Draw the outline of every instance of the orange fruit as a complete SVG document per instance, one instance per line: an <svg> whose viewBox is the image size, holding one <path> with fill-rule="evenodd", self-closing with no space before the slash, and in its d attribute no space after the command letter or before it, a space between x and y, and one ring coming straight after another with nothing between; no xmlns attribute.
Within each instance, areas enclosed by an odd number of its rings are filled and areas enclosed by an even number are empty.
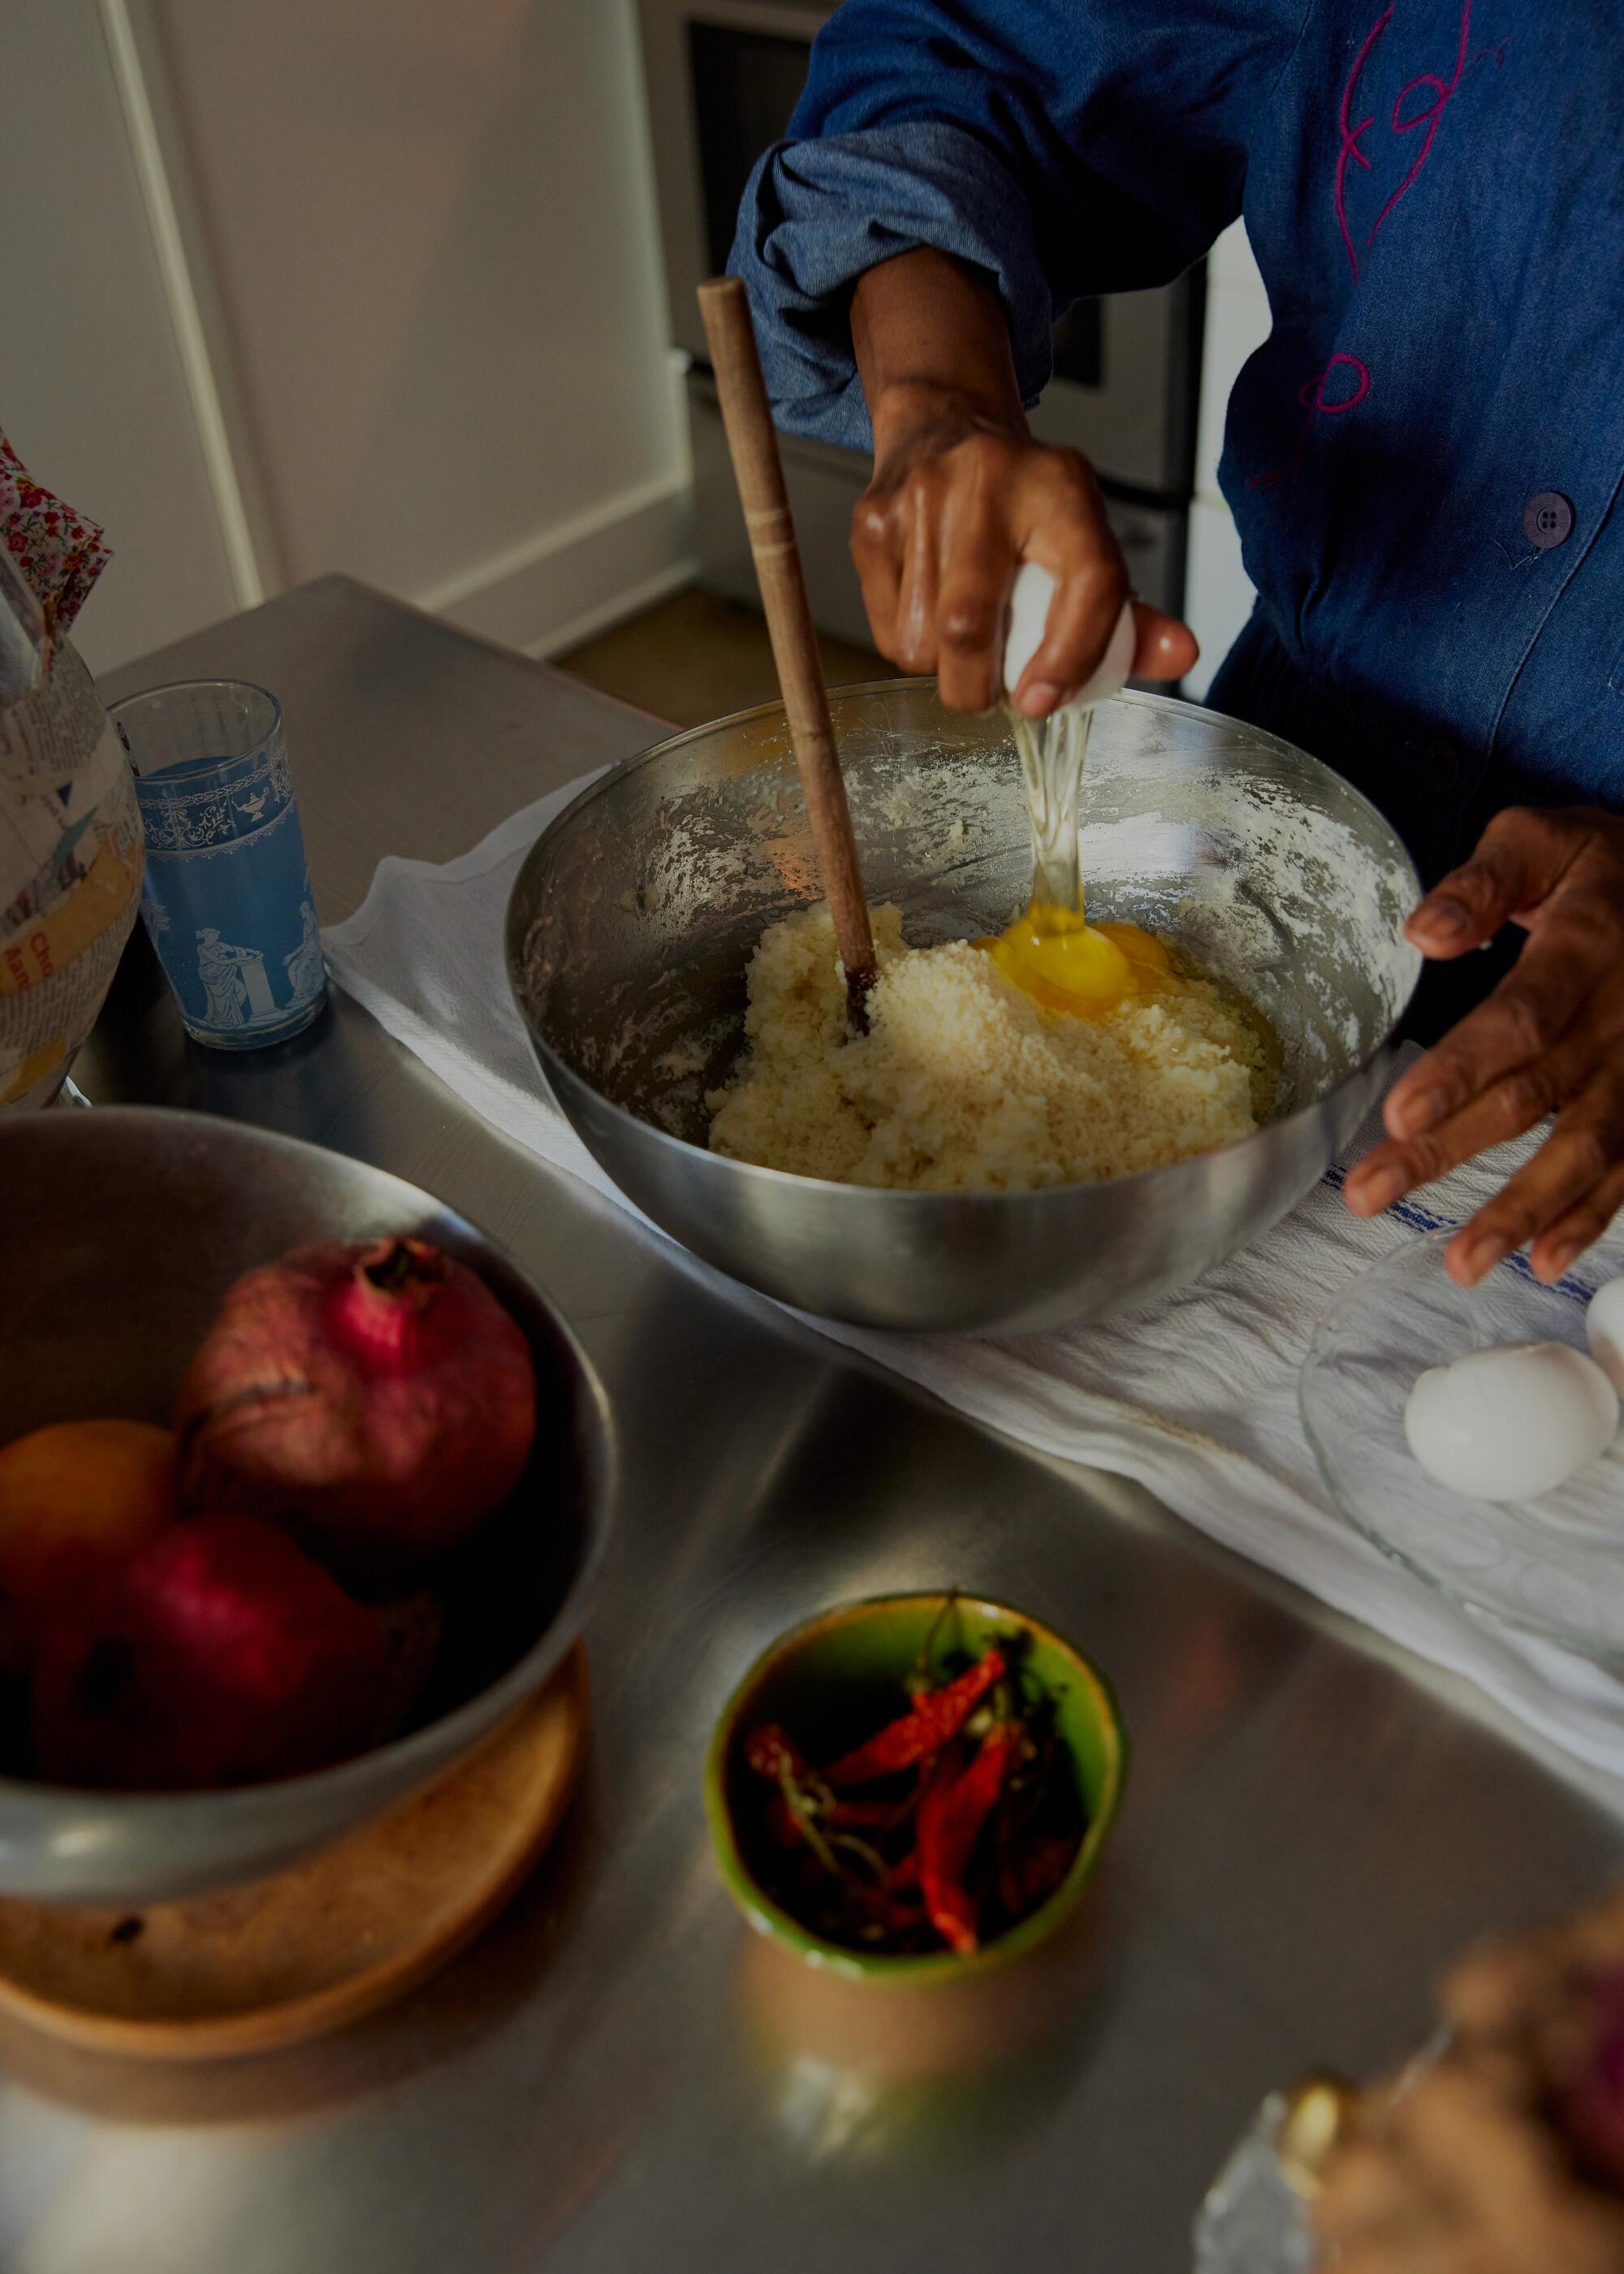
<svg viewBox="0 0 1624 2274"><path fill-rule="evenodd" d="M0 1449L0 1590L20 1604L41 1604L87 1584L162 1529L176 1515L177 1447L173 1432L146 1423L119 1419L64 1422L39 1429Z"/></svg>

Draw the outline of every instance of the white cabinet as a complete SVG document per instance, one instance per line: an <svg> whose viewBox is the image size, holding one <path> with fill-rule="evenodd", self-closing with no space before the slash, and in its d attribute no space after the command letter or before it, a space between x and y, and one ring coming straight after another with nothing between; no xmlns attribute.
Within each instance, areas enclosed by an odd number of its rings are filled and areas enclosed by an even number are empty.
<svg viewBox="0 0 1624 2274"><path fill-rule="evenodd" d="M95 671L229 614L239 604L96 0L35 0L6 16L0 102L0 422L32 476L106 528L115 553L76 629L75 640Z"/></svg>
<svg viewBox="0 0 1624 2274"><path fill-rule="evenodd" d="M106 524L117 557L82 619L85 653L102 668L312 574L342 568L491 635L543 651L685 574L688 479L676 385L665 352L653 196L630 0L32 0L8 16L0 93L0 287L9 315L0 336L0 421L36 478Z"/></svg>

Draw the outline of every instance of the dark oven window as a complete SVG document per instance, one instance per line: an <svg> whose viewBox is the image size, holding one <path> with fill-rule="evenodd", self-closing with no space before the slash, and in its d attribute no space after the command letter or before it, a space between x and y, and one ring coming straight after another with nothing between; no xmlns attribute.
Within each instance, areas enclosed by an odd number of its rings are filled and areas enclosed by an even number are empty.
<svg viewBox="0 0 1624 2274"><path fill-rule="evenodd" d="M783 137L808 75L809 48L806 41L739 31L695 21L688 27L710 268L716 274L726 268L736 227L739 207L750 171L765 149Z"/></svg>
<svg viewBox="0 0 1624 2274"><path fill-rule="evenodd" d="M1055 377L1097 389L1103 384L1101 303L1095 298L1076 302L1055 325L1053 336Z"/></svg>

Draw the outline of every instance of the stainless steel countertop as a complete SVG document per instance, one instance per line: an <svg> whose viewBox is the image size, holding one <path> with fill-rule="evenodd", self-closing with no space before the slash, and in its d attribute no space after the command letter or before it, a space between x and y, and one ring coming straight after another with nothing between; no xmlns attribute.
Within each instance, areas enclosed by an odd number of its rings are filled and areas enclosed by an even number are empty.
<svg viewBox="0 0 1624 2274"><path fill-rule="evenodd" d="M78 1077L92 1100L165 1102L255 1119L362 1156L429 1187L491 1230L560 1300L603 1372L628 1456L622 1519L589 1637L596 1700L593 1759L568 1831L516 1904L469 1954L407 2003L324 2044L226 2067L184 2072L71 2054L10 2025L0 2033L0 2265L10 2274L628 2274L645 2267L709 2274L976 2274L1030 2265L1151 2274L1184 2268L1195 2202L1260 2094L1311 2063L1364 2072L1395 2057L1424 2029L1428 1978L1474 1932L1583 1897L1620 1861L1624 1830L1568 1779L1505 1740L1470 1696L1214 1548L1119 1481L1029 1458L862 1366L708 1272L648 1249L604 1203L492 1133L348 1001L282 1049L235 1058L185 1043L140 936ZM843 1596L949 1580L1022 1601L1079 1640L1116 1680L1135 1745L1124 1813L1079 1941L970 2002L846 2001L746 1932L712 1871L697 1794L700 1755L716 1710L748 1659L789 1623ZM545 788L653 740L657 726L545 667L486 647L342 578L326 578L115 675L108 697L197 672L259 677L281 696L322 918L349 911L385 851L447 859Z"/></svg>

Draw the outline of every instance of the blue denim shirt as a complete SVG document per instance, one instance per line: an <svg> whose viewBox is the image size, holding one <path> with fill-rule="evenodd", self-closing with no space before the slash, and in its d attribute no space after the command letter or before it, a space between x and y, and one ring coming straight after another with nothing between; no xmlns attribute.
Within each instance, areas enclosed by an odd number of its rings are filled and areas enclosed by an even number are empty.
<svg viewBox="0 0 1624 2274"><path fill-rule="evenodd" d="M1168 282L1243 212L1273 311L1273 331L1233 390L1220 474L1260 602L1213 698L1316 749L1378 798L1433 877L1462 855L1489 810L1510 801L1624 802L1624 49L1616 0L846 0L821 35L789 139L764 158L746 194L733 261L749 285L778 417L788 429L864 448L871 440L852 359L846 305L853 279L893 252L929 244L974 262L997 283L1028 401L1047 380L1052 316L1074 297ZM1542 546L1529 507L1549 491L1572 508L1570 532Z"/></svg>

